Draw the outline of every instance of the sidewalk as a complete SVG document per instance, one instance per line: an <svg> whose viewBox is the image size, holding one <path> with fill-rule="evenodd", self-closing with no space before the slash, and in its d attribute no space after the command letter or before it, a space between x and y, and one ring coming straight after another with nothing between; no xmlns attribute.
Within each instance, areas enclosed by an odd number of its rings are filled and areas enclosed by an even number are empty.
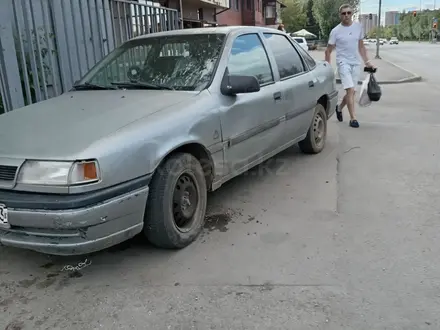
<svg viewBox="0 0 440 330"><path fill-rule="evenodd" d="M421 77L383 58L381 59L375 59L375 50L367 46L369 53L369 57L377 67L377 72L375 75L377 79L380 84L392 84L413 82L421 80ZM309 52L315 60L325 60L325 55L324 50L316 50ZM336 55L334 51L332 54L332 65L336 70L335 61L336 63L335 57ZM362 72L360 78L359 84L361 84L366 74ZM337 72L336 72L337 82L340 83L339 76Z"/></svg>

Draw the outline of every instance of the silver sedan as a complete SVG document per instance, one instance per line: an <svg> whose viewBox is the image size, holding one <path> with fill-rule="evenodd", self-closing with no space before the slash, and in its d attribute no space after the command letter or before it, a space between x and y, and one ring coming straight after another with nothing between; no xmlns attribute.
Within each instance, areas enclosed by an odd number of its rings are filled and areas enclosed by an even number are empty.
<svg viewBox="0 0 440 330"><path fill-rule="evenodd" d="M328 118L334 113L338 96L333 69L325 62L316 62L285 33L273 29L256 27L223 27L172 31L147 35L130 40L112 52L75 84L71 91L55 98L19 109L1 116L0 131L8 139L0 139L0 244L58 255L84 254L107 248L142 233L156 246L164 248L182 248L194 241L203 228L208 192L218 189L227 181L297 143L305 153L319 153L325 146Z"/></svg>

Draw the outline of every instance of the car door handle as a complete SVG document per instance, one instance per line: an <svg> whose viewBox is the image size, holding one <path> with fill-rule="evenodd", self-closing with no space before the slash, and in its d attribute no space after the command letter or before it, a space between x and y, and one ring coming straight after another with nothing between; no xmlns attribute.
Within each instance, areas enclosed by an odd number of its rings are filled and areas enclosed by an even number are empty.
<svg viewBox="0 0 440 330"><path fill-rule="evenodd" d="M281 100L282 97L281 92L275 92L273 95L274 100Z"/></svg>
<svg viewBox="0 0 440 330"><path fill-rule="evenodd" d="M312 81L310 81L309 80L308 85L310 88L314 87L314 82Z"/></svg>

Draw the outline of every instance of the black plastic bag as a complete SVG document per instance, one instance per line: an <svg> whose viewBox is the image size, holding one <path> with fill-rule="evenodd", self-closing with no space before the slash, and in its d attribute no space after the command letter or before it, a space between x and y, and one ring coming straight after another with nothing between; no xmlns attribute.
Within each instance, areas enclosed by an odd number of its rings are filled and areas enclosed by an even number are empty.
<svg viewBox="0 0 440 330"><path fill-rule="evenodd" d="M369 99L373 102L375 102L379 101L382 95L381 89L375 78L374 74L372 73L370 73L370 79L368 85L367 91Z"/></svg>

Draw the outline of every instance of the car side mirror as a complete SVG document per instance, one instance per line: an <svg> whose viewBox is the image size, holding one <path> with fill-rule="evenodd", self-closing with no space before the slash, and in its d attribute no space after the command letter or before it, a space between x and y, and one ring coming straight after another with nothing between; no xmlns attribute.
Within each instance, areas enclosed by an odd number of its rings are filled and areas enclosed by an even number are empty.
<svg viewBox="0 0 440 330"><path fill-rule="evenodd" d="M228 70L226 70L221 86L221 94L229 96L233 96L237 94L258 92L260 89L260 84L255 76L233 75L229 75Z"/></svg>

